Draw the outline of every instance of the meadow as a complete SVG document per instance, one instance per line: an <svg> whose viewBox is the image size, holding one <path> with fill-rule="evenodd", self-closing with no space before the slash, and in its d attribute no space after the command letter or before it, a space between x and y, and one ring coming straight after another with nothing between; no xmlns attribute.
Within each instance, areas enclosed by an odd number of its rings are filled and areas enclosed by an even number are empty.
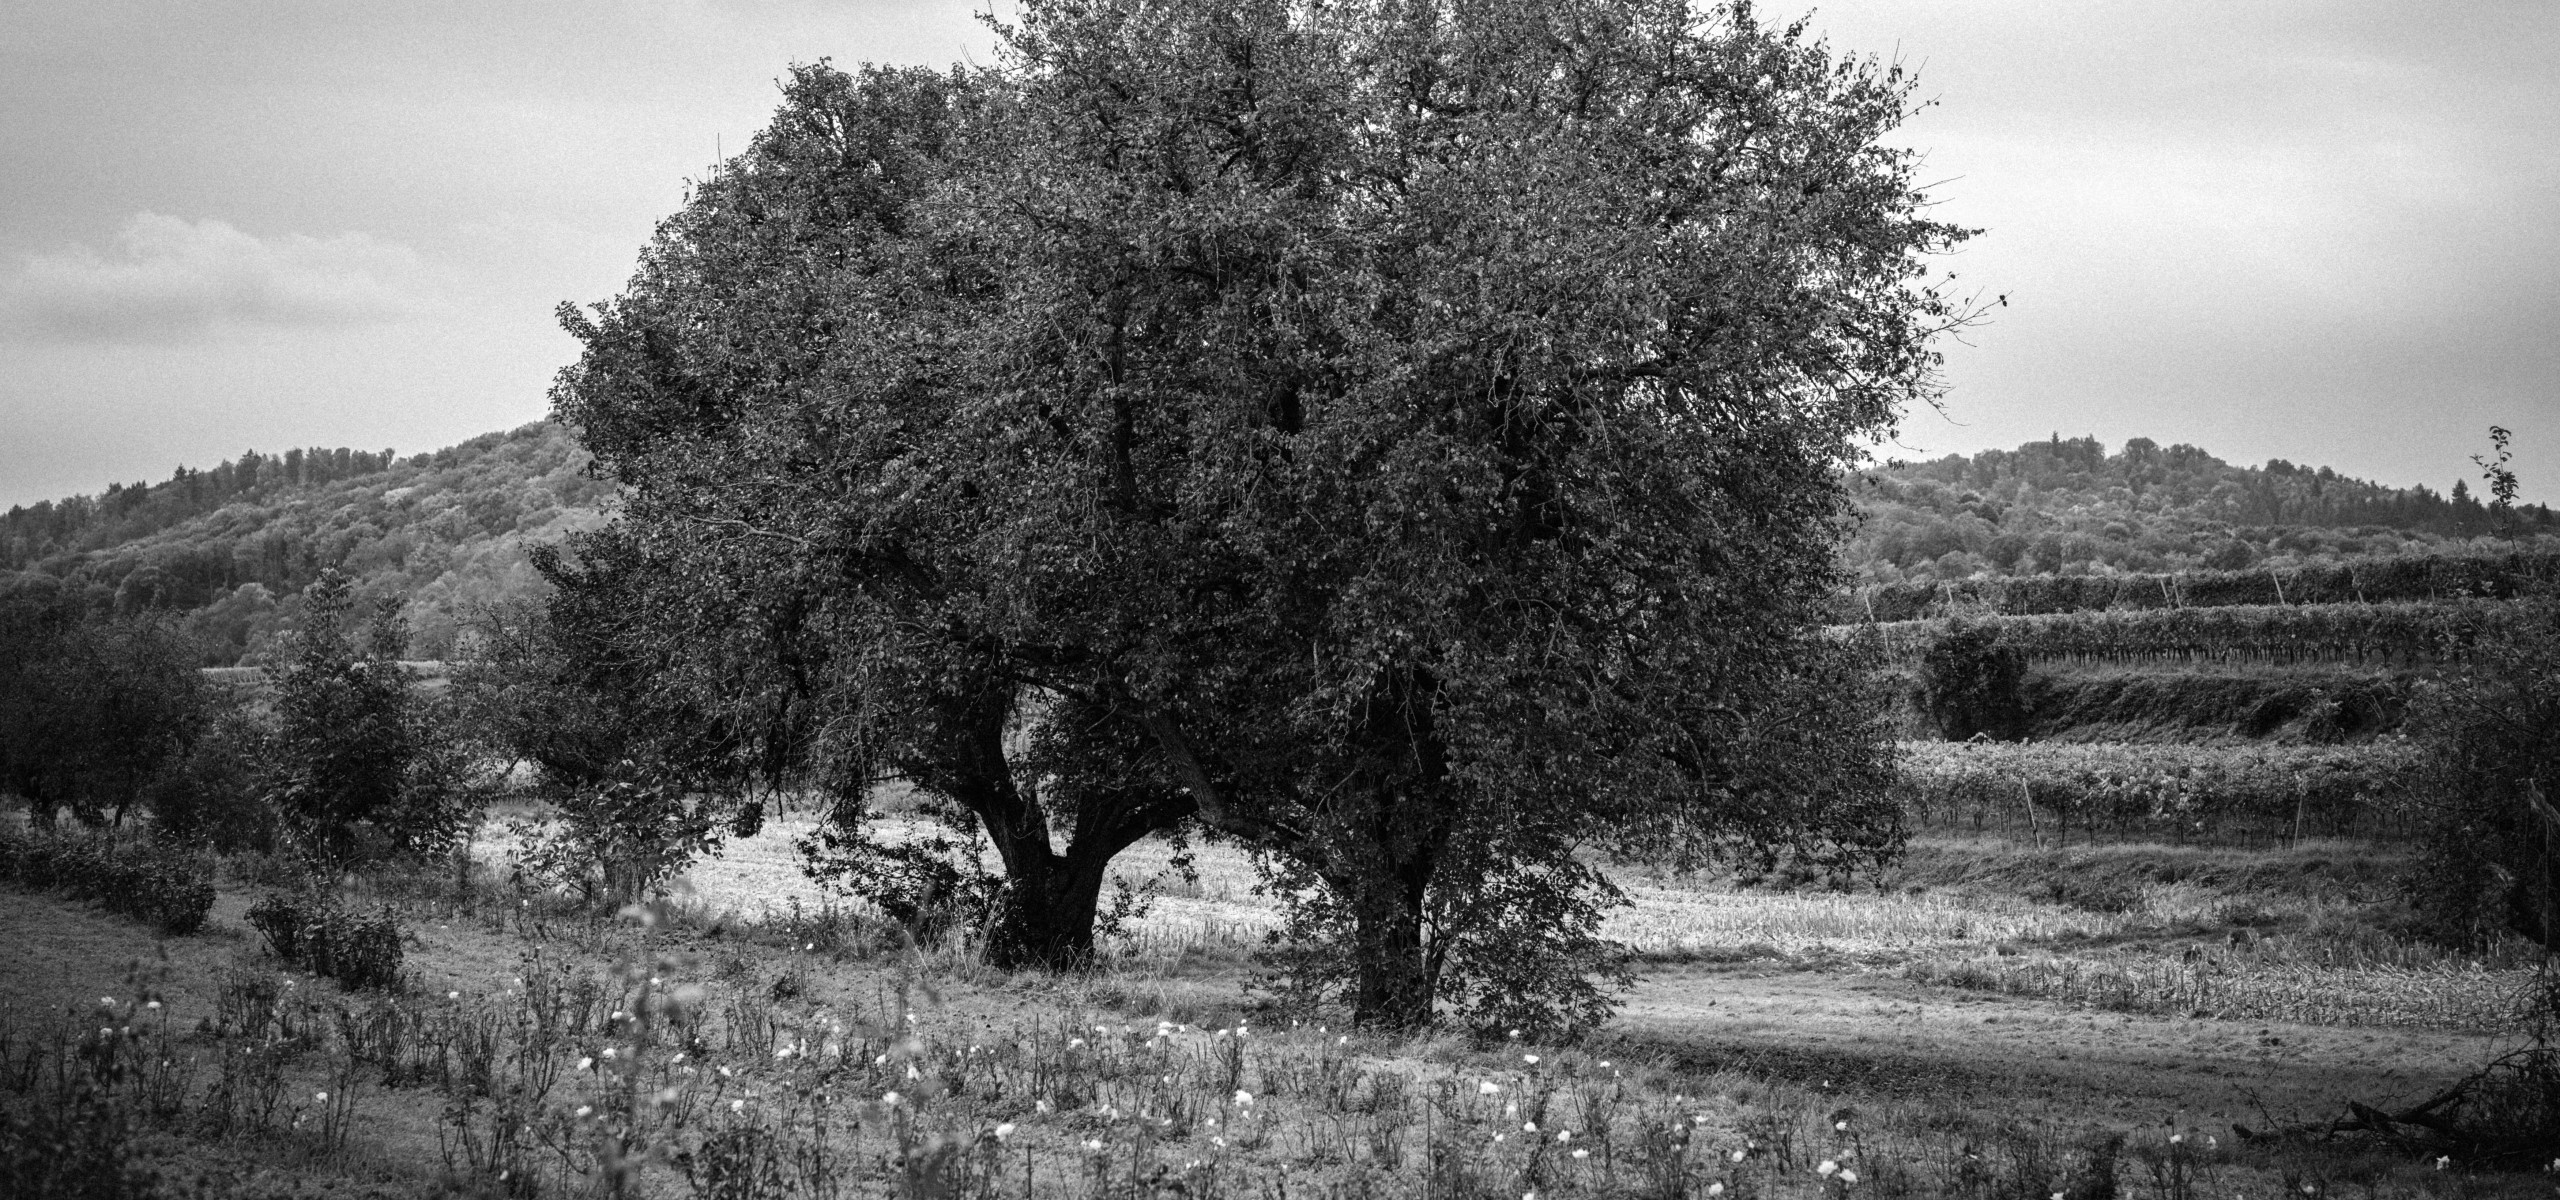
<svg viewBox="0 0 2560 1200"><path fill-rule="evenodd" d="M988 969L961 939L925 944L798 875L789 818L696 864L665 904L612 917L508 886L504 826L492 824L472 870L378 874L348 883L350 911L390 911L406 933L398 987L354 992L274 958L249 925L260 865L228 863L205 930L176 938L59 895L0 890L11 962L0 1067L18 1180L35 1170L158 1179L159 1194L814 1196L2092 1196L2540 1194L2542 1177L2357 1148L2239 1140L2234 1124L2263 1128L2432 1090L2510 1043L2529 958L2510 948L2465 957L2395 935L2370 881L2394 862L2371 845L2045 847L2008 839L1923 837L1888 874L1850 883L1615 872L1631 903L1611 923L1642 977L1622 1018L1579 1047L1361 1034L1262 985L1251 954L1277 922L1247 859L1224 846L1194 846L1195 878L1169 873L1170 846L1142 843L1120 863L1126 884L1149 900L1090 974L1060 979Z"/></svg>

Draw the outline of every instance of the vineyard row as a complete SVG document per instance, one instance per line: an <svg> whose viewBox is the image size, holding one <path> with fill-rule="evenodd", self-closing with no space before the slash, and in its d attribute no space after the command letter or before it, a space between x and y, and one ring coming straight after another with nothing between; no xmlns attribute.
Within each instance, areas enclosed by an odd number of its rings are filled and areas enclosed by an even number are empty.
<svg viewBox="0 0 2560 1200"><path fill-rule="evenodd" d="M2001 644L2014 647L2033 660L2091 664L2282 665L2316 663L2375 665L2411 665L2455 659L2509 611L2493 600L2431 604L2342 604L2099 611L1983 619L1997 626ZM1870 648L1880 662L1909 662L1919 657L1950 625L1947 619L1832 626L1834 636Z"/></svg>
<svg viewBox="0 0 2560 1200"><path fill-rule="evenodd" d="M2252 606L2413 603L2471 599L2508 599L2560 578L2560 554L2416 555L2355 559L2290 568L2119 575L2043 575L1941 582L1875 585L1845 593L1834 602L1835 619L1842 623L1888 623L1969 613L2024 616L2120 609L2163 610Z"/></svg>

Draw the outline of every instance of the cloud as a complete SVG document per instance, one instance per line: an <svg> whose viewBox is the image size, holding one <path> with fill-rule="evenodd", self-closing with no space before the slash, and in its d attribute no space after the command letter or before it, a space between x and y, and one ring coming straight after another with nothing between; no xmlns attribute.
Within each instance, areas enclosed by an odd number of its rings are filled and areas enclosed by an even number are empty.
<svg viewBox="0 0 2560 1200"><path fill-rule="evenodd" d="M109 253L76 244L61 252L29 255L0 282L0 316L12 327L50 340L123 342L185 340L217 328L251 326L303 327L360 324L398 319L423 308L421 260L412 249L356 231L321 239L296 233L261 239L214 218L194 222L144 211L127 222Z"/></svg>

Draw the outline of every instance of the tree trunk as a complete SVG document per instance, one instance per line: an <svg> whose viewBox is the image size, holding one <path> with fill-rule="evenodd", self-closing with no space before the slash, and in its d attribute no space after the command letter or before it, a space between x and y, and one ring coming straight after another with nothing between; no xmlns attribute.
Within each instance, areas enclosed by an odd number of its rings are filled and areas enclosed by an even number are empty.
<svg viewBox="0 0 2560 1200"><path fill-rule="evenodd" d="M1393 896L1379 898L1387 903L1368 905L1354 919L1355 978L1352 998L1354 1023L1363 1027L1410 1031L1428 1026L1433 1020L1435 986L1426 962L1419 894L1408 904Z"/></svg>

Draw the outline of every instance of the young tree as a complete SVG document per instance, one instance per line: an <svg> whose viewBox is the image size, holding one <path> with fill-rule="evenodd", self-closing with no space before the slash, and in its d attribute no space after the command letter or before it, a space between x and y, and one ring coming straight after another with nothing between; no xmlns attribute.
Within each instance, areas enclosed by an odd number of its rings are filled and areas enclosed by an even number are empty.
<svg viewBox="0 0 2560 1200"><path fill-rule="evenodd" d="M440 711L416 694L399 660L406 639L395 606L383 605L365 625L356 625L352 584L335 570L325 570L302 594L301 620L274 675L274 715L265 788L287 839L315 871L328 875L374 857L436 853L457 845L477 815L484 792L474 761Z"/></svg>

